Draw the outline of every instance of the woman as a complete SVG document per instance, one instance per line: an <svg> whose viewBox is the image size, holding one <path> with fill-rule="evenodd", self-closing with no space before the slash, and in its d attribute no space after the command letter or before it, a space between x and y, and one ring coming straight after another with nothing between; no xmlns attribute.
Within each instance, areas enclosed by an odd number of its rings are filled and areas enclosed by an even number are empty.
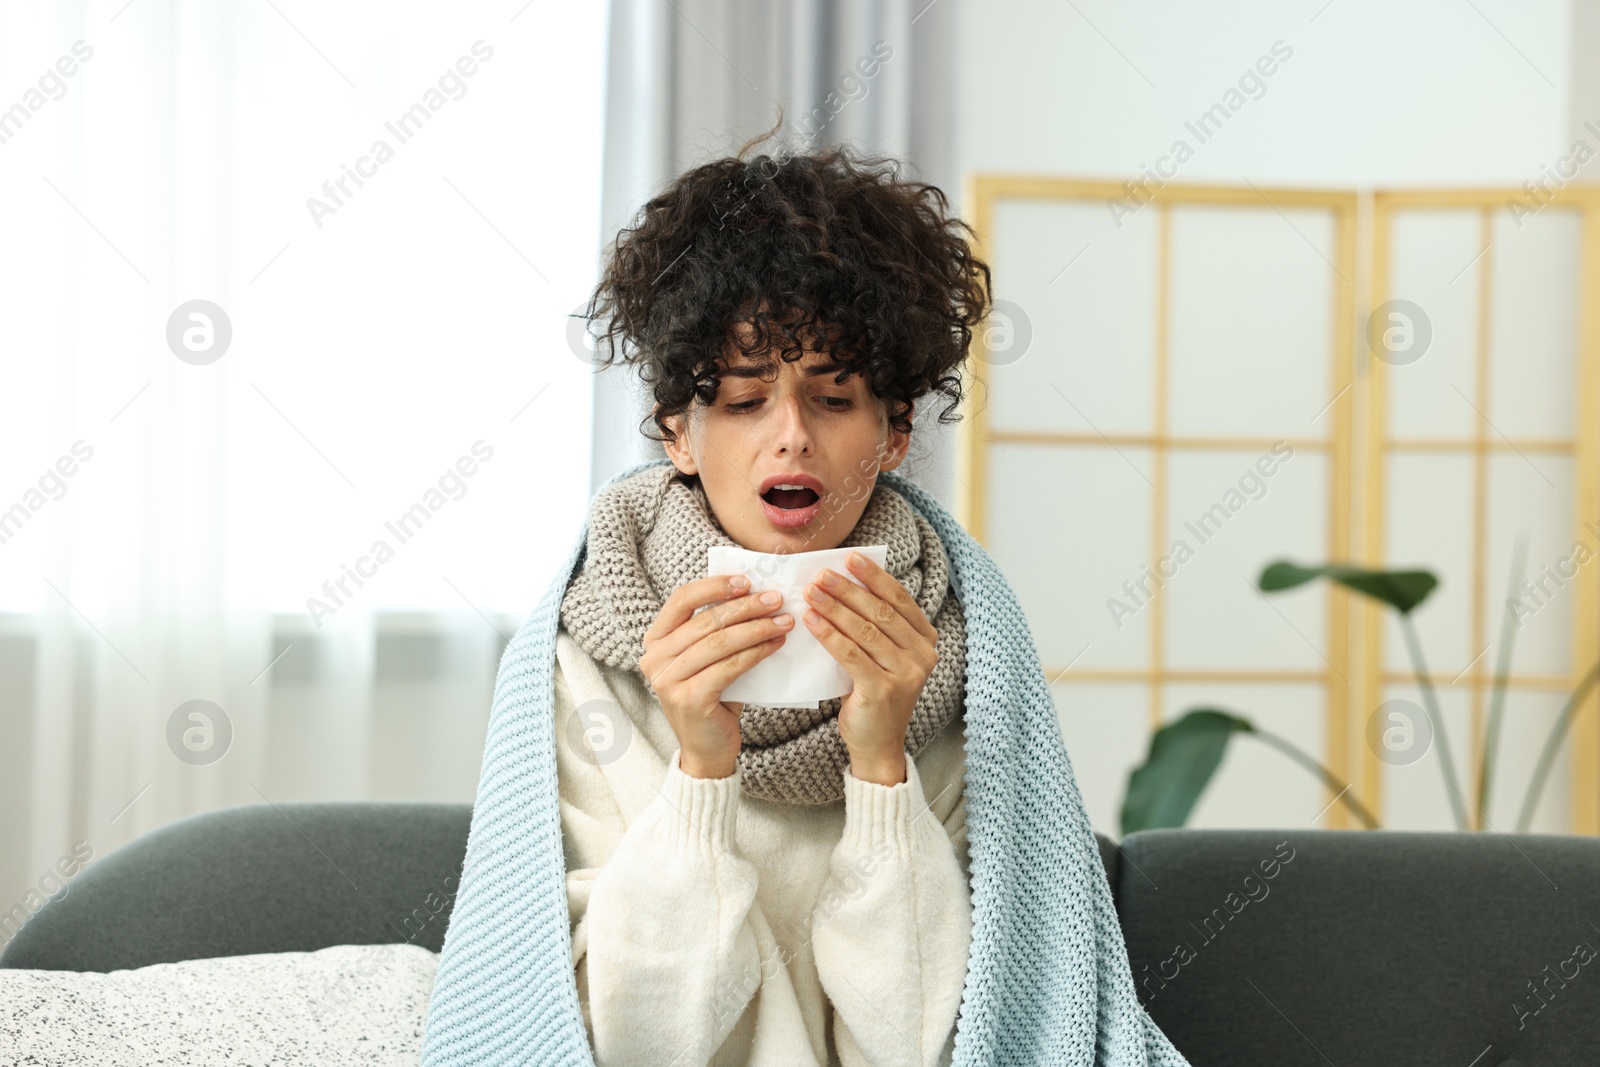
<svg viewBox="0 0 1600 1067"><path fill-rule="evenodd" d="M655 385L655 432L672 460L609 486L591 506L589 552L562 601L555 685L556 729L585 705L612 742L601 757L573 745L557 745L577 981L598 1064L873 1064L949 1062L971 931L962 797L962 617L939 536L879 475L905 459L915 402L934 388L959 397L954 373L987 306L987 268L973 256L934 188L881 180L841 151L813 158L718 161L690 172L645 208L642 224L620 240L595 301ZM764 708L722 701L722 690L780 646L793 626L804 625L852 678L852 693L812 709ZM741 578L706 577L708 547L731 544L768 554L887 544L887 569L862 558L852 580L829 569L807 589L803 618L779 613Z"/></svg>
<svg viewBox="0 0 1600 1067"><path fill-rule="evenodd" d="M654 393L653 430L669 457L622 473L597 493L572 558L502 661L468 856L431 1003L423 1063L518 1063L838 1065L1185 1063L1138 1006L1107 886L1025 621L991 560L928 495L894 472L908 455L913 413L930 393L946 397L941 422L961 399L960 365L990 305L989 277L940 191L845 150L745 161L745 152L689 171L643 207L637 226L619 235L590 310L608 325L597 351L633 362ZM806 588L807 612L797 621L732 577L708 577L707 549L722 544L775 554L885 544L886 566L863 561ZM852 678L852 692L811 709L746 706L722 698L731 683L783 644L803 624ZM969 858L968 789L980 792Z"/></svg>

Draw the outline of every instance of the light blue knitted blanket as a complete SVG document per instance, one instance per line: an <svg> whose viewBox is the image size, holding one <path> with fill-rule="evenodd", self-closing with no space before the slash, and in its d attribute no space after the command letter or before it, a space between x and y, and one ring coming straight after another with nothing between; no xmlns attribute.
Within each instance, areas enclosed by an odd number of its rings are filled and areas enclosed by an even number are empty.
<svg viewBox="0 0 1600 1067"><path fill-rule="evenodd" d="M944 542L967 625L966 788L973 931L957 1029L953 1067L1068 1065L1076 1067L1189 1067L1138 1002L1117 916L1030 630L1014 594L990 556L930 494L894 471L878 476L928 519ZM423 1067L470 1065L592 1065L572 964L553 732L553 667L560 602L587 543L587 520L567 560L532 615L510 642L500 662L464 869L440 959L424 1037ZM607 484L669 460L636 465Z"/></svg>

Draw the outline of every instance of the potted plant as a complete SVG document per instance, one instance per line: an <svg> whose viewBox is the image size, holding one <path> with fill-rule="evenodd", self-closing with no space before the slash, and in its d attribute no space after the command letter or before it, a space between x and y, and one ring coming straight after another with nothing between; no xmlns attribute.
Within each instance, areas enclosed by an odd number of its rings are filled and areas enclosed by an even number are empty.
<svg viewBox="0 0 1600 1067"><path fill-rule="evenodd" d="M1121 832L1184 825L1235 736L1245 735L1276 749L1321 779L1367 828L1380 828L1379 820L1351 794L1350 786L1289 740L1257 726L1239 714L1216 707L1196 707L1155 731L1145 762L1131 772L1121 812ZM1282 559L1263 568L1256 584L1265 593L1292 589L1323 577L1390 607L1397 613L1433 737L1437 741L1439 762L1457 829L1468 829L1467 796L1458 782L1447 733L1412 616L1438 585L1437 577L1425 570L1375 570L1344 564L1304 566ZM1523 545L1519 539L1513 565L1479 773L1476 801L1470 801L1481 816L1487 808L1491 791L1515 626L1511 604L1522 575ZM1515 830L1526 831L1561 745L1580 706L1600 676L1600 662L1596 662L1573 690L1544 743L1521 805Z"/></svg>

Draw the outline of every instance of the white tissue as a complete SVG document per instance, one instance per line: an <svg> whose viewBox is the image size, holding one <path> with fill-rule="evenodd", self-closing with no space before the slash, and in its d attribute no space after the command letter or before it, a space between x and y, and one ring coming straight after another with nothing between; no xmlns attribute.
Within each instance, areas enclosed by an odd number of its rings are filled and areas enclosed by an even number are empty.
<svg viewBox="0 0 1600 1067"><path fill-rule="evenodd" d="M887 545L871 545L792 553L761 553L733 546L714 546L708 549L708 572L709 576L739 574L749 577L752 593L777 590L784 595L783 603L769 614L790 613L795 620L782 646L739 677L722 692L723 700L772 707L817 708L823 700L846 695L853 690L853 680L808 628L803 617L809 606L802 591L824 569L831 569L858 585L865 585L848 570L845 560L851 552L860 552L880 566L886 566Z"/></svg>

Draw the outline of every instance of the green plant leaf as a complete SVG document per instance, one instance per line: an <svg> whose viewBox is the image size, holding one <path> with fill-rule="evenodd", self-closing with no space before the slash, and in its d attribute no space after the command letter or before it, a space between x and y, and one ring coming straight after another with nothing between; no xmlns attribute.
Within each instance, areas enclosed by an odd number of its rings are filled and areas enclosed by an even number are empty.
<svg viewBox="0 0 1600 1067"><path fill-rule="evenodd" d="M1198 799L1210 781L1220 763L1232 734L1255 730L1250 721L1214 708L1197 708L1157 730L1152 737L1146 762L1131 773L1121 813L1121 831L1124 836L1139 830L1183 826Z"/></svg>
<svg viewBox="0 0 1600 1067"><path fill-rule="evenodd" d="M1389 571L1374 570L1339 564L1332 564L1316 567L1306 567L1284 560L1272 563L1263 569L1258 580L1258 586L1264 593L1292 588L1320 577L1326 577L1356 591L1389 604L1403 614L1407 614L1422 603L1438 585L1438 580L1431 572L1423 570Z"/></svg>

